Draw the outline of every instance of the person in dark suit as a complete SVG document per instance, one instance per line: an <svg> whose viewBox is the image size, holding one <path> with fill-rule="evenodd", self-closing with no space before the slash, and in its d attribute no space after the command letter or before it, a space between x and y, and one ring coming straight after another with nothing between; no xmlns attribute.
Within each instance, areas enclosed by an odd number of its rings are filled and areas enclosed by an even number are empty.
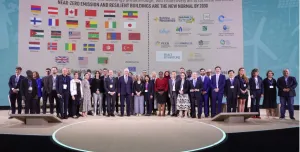
<svg viewBox="0 0 300 152"><path fill-rule="evenodd" d="M154 95L152 101L153 99L152 104L153 102L152 108L153 106L153 112L152 110L153 113L151 114L156 115L156 113L158 105L156 95L155 89L155 85L157 77L157 75L155 71L152 71L150 81L150 83L152 83L154 87L153 88Z"/></svg>
<svg viewBox="0 0 300 152"><path fill-rule="evenodd" d="M185 68L181 67L179 73L181 73L176 76L176 81L180 80L181 78L180 74L183 73L185 73Z"/></svg>
<svg viewBox="0 0 300 152"><path fill-rule="evenodd" d="M198 77L197 73L195 72L193 72L192 75L192 80L188 81L190 82L189 87L190 85L190 95L191 111L191 116L192 118L196 118L196 113L195 106L196 102L198 106L198 119L201 119L202 110L202 106L203 104L201 98L201 93L203 88L203 84L202 81L197 79Z"/></svg>
<svg viewBox="0 0 300 152"><path fill-rule="evenodd" d="M57 77L57 67L52 67L51 71L52 73L52 74L44 78L43 89L43 114L46 114L47 102L47 97L49 97L50 107L50 113L53 114L54 112L54 100L55 98L56 105L56 109L57 117L59 117L60 109L60 100L57 95L58 94L56 89Z"/></svg>
<svg viewBox="0 0 300 152"><path fill-rule="evenodd" d="M119 100L120 102L119 96L116 95L116 106L115 104L116 107L115 108L117 109L115 110L118 115L119 111ZM121 77L121 72L119 69L117 72L117 78L116 76L117 82L118 85L119 77Z"/></svg>
<svg viewBox="0 0 300 152"><path fill-rule="evenodd" d="M286 112L285 106L287 105L288 107L290 119L295 120L294 115L294 110L293 106L294 102L294 98L296 95L296 93L295 88L296 88L298 84L296 78L292 76L290 76L290 73L288 69L284 69L283 72L283 76L279 78L278 77L277 83L278 91L278 95L280 98L281 107L280 108L280 119L285 119L285 110Z"/></svg>
<svg viewBox="0 0 300 152"><path fill-rule="evenodd" d="M153 102L154 92L154 87L153 83L150 82L150 77L149 75L145 75L144 80L145 87L144 96L144 100L146 103L146 116L151 116L153 107L153 103L151 102Z"/></svg>
<svg viewBox="0 0 300 152"><path fill-rule="evenodd" d="M221 113L222 109L222 102L224 91L225 83L225 79L226 81L225 75L221 74L221 68L220 66L216 66L215 69L216 74L211 77L211 81L212 101L211 113L211 117L213 117L217 114ZM216 104L218 105L217 109L219 110L217 112L216 110Z"/></svg>
<svg viewBox="0 0 300 152"><path fill-rule="evenodd" d="M170 115L171 111L171 103L170 98L167 94L166 98L167 96L166 103L168 112L167 115ZM170 77L170 72L169 71L165 71L164 73L164 77L169 83Z"/></svg>
<svg viewBox="0 0 300 152"><path fill-rule="evenodd" d="M240 92L240 86L239 81L238 79L234 77L234 72L233 70L229 70L228 72L229 78L226 80L224 92L224 96L226 97L227 101L227 112L236 112L237 106L237 100L239 96Z"/></svg>
<svg viewBox="0 0 300 152"><path fill-rule="evenodd" d="M176 81L176 72L174 71L172 71L171 75L171 79L168 80L168 85L169 87L168 92L170 99L171 103L172 115L170 116L175 117L176 117L178 113L177 112L176 106L177 100L176 87L175 89Z"/></svg>
<svg viewBox="0 0 300 152"><path fill-rule="evenodd" d="M26 101L25 102L25 114L36 114L37 108L37 102L36 104L38 97L38 87L36 82L37 81L33 79L33 72L29 70L25 72L27 76L26 78L22 80L20 90L22 96L22 100Z"/></svg>
<svg viewBox="0 0 300 152"><path fill-rule="evenodd" d="M95 77L92 79L91 84L91 91L93 95L94 109L94 116L98 113L101 117L102 113L102 111L103 107L102 109L103 103L101 102L107 102L103 100L103 93L104 95L106 91L102 92L102 91L106 89L102 89L104 88L104 77L101 78L100 76L100 72L98 71L95 72Z"/></svg>
<svg viewBox="0 0 300 152"><path fill-rule="evenodd" d="M271 117L275 118L275 110L277 107L277 88L276 90L277 83L275 79L273 78L274 74L271 70L268 70L266 74L266 78L263 80L264 92L263 107L267 109L266 110L267 118L269 118L269 116L273 116Z"/></svg>
<svg viewBox="0 0 300 152"><path fill-rule="evenodd" d="M41 85L42 83L42 89L43 87L42 92L42 99L44 102L44 97L46 100L47 101L49 97L44 88L45 82L46 84L46 79L51 73L51 69L50 68L46 68L46 75L42 77L41 83L42 81ZM43 103L41 107L43 110Z"/></svg>
<svg viewBox="0 0 300 152"><path fill-rule="evenodd" d="M263 97L264 92L263 81L261 77L259 76L259 72L256 68L252 70L251 75L252 76L249 80L250 93L251 99L251 112L258 112L258 115L252 117L255 118L261 119L260 114L260 101L261 97Z"/></svg>
<svg viewBox="0 0 300 152"><path fill-rule="evenodd" d="M65 68L63 68L62 71L62 75L61 75L57 77L56 86L57 95L60 100L60 115L62 119L67 119L68 117L67 110L68 112L68 103L70 95L70 83L71 79L70 78L67 74L68 70Z"/></svg>
<svg viewBox="0 0 300 152"><path fill-rule="evenodd" d="M209 77L208 78L205 74L205 70L206 69L202 68L200 70L200 77L199 75L198 80L200 80L202 82L203 86L202 91L201 89L201 94L200 99L201 97L201 101L202 102L198 103L198 116L199 118L199 109L203 110L202 109L202 105L204 102L204 114L207 119L209 115L209 102L210 82L211 84ZM202 114L202 110L201 112L200 114Z"/></svg>
<svg viewBox="0 0 300 152"><path fill-rule="evenodd" d="M102 102L103 100L102 105L103 114L105 117L106 113L106 107L107 109L106 105L107 107L105 100L106 102L106 94L104 93L103 95ZM99 78L103 81L102 82L104 82L104 81L108 76L108 69L106 68L104 68L102 72L103 74L104 75ZM105 92L104 85L104 83L103 83L102 84L100 89L100 93L101 92Z"/></svg>
<svg viewBox="0 0 300 152"><path fill-rule="evenodd" d="M33 79L36 80L38 91L38 98L36 102L37 106L36 104L36 114L40 114L40 100L42 96L42 79L40 79L39 73L36 71L34 71L33 74Z"/></svg>
<svg viewBox="0 0 300 152"><path fill-rule="evenodd" d="M18 110L18 114L21 114L22 110L22 96L20 92L19 93L20 89L21 82L24 78L25 80L25 77L21 75L22 68L20 67L16 67L15 70L15 75L12 75L10 78L8 83L9 87L9 95L11 106L12 114L15 114L16 108L15 104L17 99Z"/></svg>
<svg viewBox="0 0 300 152"><path fill-rule="evenodd" d="M114 113L115 105L116 101L116 97L118 90L117 91L118 86L117 82L118 84L117 78L113 77L113 71L111 70L109 70L109 75L106 79L105 77L104 83L104 87L106 95L107 103L107 115L108 117L113 116L113 117L115 116Z"/></svg>
<svg viewBox="0 0 300 152"><path fill-rule="evenodd" d="M212 99L212 89L210 88L208 92L208 106L209 104L208 113L212 112L211 111ZM211 84L212 70L211 69L207 69L206 71L206 75L209 79Z"/></svg>
<svg viewBox="0 0 300 152"><path fill-rule="evenodd" d="M121 104L121 117L125 116L124 115L124 103L126 99L126 112L127 116L130 116L130 99L133 95L133 82L132 78L128 75L129 73L129 71L127 67L125 70L124 68L124 75L119 78L118 87L118 96L120 96Z"/></svg>

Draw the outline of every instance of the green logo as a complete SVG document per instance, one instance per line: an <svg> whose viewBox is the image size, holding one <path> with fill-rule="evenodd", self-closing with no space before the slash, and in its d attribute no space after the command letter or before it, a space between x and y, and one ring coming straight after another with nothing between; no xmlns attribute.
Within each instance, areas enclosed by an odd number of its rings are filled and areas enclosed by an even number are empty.
<svg viewBox="0 0 300 152"><path fill-rule="evenodd" d="M207 31L207 26L202 26L202 31Z"/></svg>

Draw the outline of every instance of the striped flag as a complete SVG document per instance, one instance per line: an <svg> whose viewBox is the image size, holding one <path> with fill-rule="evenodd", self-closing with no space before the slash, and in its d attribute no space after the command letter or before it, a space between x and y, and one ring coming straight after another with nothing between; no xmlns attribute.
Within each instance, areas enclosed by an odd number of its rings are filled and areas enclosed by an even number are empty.
<svg viewBox="0 0 300 152"><path fill-rule="evenodd" d="M49 18L48 23L49 26L59 26L59 19L57 19Z"/></svg>
<svg viewBox="0 0 300 152"><path fill-rule="evenodd" d="M33 25L41 25L42 21L42 19L41 18L31 17L30 19L30 23Z"/></svg>
<svg viewBox="0 0 300 152"><path fill-rule="evenodd" d="M69 39L81 39L81 32L79 31L69 31Z"/></svg>
<svg viewBox="0 0 300 152"><path fill-rule="evenodd" d="M41 12L41 6L37 5L31 5L31 12L35 14L40 14Z"/></svg>
<svg viewBox="0 0 300 152"><path fill-rule="evenodd" d="M123 11L123 18L138 18L138 11Z"/></svg>
<svg viewBox="0 0 300 152"><path fill-rule="evenodd" d="M107 33L107 34L106 38L107 36L107 40L121 40L121 33L117 33L113 32L111 33Z"/></svg>
<svg viewBox="0 0 300 152"><path fill-rule="evenodd" d="M83 44L83 51L95 51L95 44Z"/></svg>
<svg viewBox="0 0 300 152"><path fill-rule="evenodd" d="M65 50L68 52L75 52L76 48L76 44L74 43L65 43Z"/></svg>
<svg viewBox="0 0 300 152"><path fill-rule="evenodd" d="M99 40L99 32L88 32L88 40Z"/></svg>
<svg viewBox="0 0 300 152"><path fill-rule="evenodd" d="M69 57L65 56L56 56L55 58L55 62L59 64L62 64L69 63Z"/></svg>
<svg viewBox="0 0 300 152"><path fill-rule="evenodd" d="M78 14L78 9L68 8L66 8L65 11L65 15L70 16L77 16Z"/></svg>
<svg viewBox="0 0 300 152"><path fill-rule="evenodd" d="M32 51L39 51L40 49L40 42L29 42L29 50Z"/></svg>
<svg viewBox="0 0 300 152"><path fill-rule="evenodd" d="M115 17L115 10L104 10L104 17Z"/></svg>
<svg viewBox="0 0 300 152"><path fill-rule="evenodd" d="M105 21L105 28L116 28L116 21Z"/></svg>
<svg viewBox="0 0 300 152"><path fill-rule="evenodd" d="M97 21L95 20L89 20L91 21L86 21L86 28L97 28Z"/></svg>
<svg viewBox="0 0 300 152"><path fill-rule="evenodd" d="M58 8L56 7L48 7L48 14L54 15L58 15Z"/></svg>
<svg viewBox="0 0 300 152"><path fill-rule="evenodd" d="M79 65L84 66L88 65L88 57L78 57L78 59Z"/></svg>
<svg viewBox="0 0 300 152"><path fill-rule="evenodd" d="M66 20L67 27L70 28L77 28L78 26L78 20Z"/></svg>
<svg viewBox="0 0 300 152"><path fill-rule="evenodd" d="M44 36L44 30L37 30L31 29L30 32L30 37L34 37L43 38Z"/></svg>
<svg viewBox="0 0 300 152"><path fill-rule="evenodd" d="M61 38L61 31L51 31L51 38Z"/></svg>
<svg viewBox="0 0 300 152"><path fill-rule="evenodd" d="M57 49L57 42L48 42L48 48L47 46L48 50L52 51L56 51Z"/></svg>

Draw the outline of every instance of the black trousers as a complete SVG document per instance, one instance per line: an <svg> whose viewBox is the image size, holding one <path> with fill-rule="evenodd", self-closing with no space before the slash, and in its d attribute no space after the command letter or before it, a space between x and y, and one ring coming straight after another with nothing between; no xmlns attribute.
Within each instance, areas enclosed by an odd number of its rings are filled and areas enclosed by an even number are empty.
<svg viewBox="0 0 300 152"><path fill-rule="evenodd" d="M171 111L171 101L168 95L167 96L166 101L167 106L166 106L169 114Z"/></svg>
<svg viewBox="0 0 300 152"><path fill-rule="evenodd" d="M69 91L66 91L61 94L62 97L60 99L60 105L59 103L60 107L59 105L60 109L60 113L61 117L67 117L68 115L68 108L69 98L70 96Z"/></svg>
<svg viewBox="0 0 300 152"><path fill-rule="evenodd" d="M145 91L144 100L146 103L146 110L147 114L151 115L152 114L153 106L153 99L151 99L149 94L150 93L146 92Z"/></svg>
<svg viewBox="0 0 300 152"><path fill-rule="evenodd" d="M46 114L47 103L47 99L49 96L50 108L50 113L53 114L54 112L54 100L55 98L56 106L56 113L59 114L60 112L60 107L59 109L60 102L60 100L57 96L57 94L56 90L52 90L49 94L44 94L43 97L43 114Z"/></svg>
<svg viewBox="0 0 300 152"><path fill-rule="evenodd" d="M41 109L40 102L41 97L38 97L37 101L36 102L36 114L40 114Z"/></svg>
<svg viewBox="0 0 300 152"><path fill-rule="evenodd" d="M76 115L78 116L79 114L80 102L81 104L80 97L77 95L73 96L75 97L75 100L72 100L72 98L70 99L73 101L70 101L72 102L68 104L71 105L71 113L69 115L72 117Z"/></svg>
<svg viewBox="0 0 300 152"><path fill-rule="evenodd" d="M116 95L116 102L115 106L117 114L119 111L119 96Z"/></svg>
<svg viewBox="0 0 300 152"><path fill-rule="evenodd" d="M228 98L227 96L227 112L230 112L228 113L232 112L236 112L237 111L236 107L237 109L237 97L232 97Z"/></svg>
<svg viewBox="0 0 300 152"><path fill-rule="evenodd" d="M36 114L37 106L37 100L35 99L34 98L31 93L28 94L24 97L26 98L25 101L25 114L30 114L28 113L32 114Z"/></svg>
<svg viewBox="0 0 300 152"><path fill-rule="evenodd" d="M262 95L261 90L256 90L254 91L253 92L253 98L251 98L251 112L258 112L258 115L255 116L260 116L260 105L261 93Z"/></svg>
<svg viewBox="0 0 300 152"><path fill-rule="evenodd" d="M22 110L22 97L20 93L14 94L16 93L13 93L9 95L11 106L12 114L15 114L16 110L16 106L14 105L16 105L16 101L17 101L18 109L18 114L21 114Z"/></svg>
<svg viewBox="0 0 300 152"><path fill-rule="evenodd" d="M110 115L114 114L115 105L116 101L116 92L114 95L106 94L107 108L107 114Z"/></svg>
<svg viewBox="0 0 300 152"><path fill-rule="evenodd" d="M197 104L199 100L201 100L195 97L190 97L191 101L190 99L191 107L191 117L194 117L192 118L196 117L196 102ZM198 110L199 112L199 109Z"/></svg>
<svg viewBox="0 0 300 152"><path fill-rule="evenodd" d="M103 111L103 115L107 114L106 113L106 100L107 96L104 92L103 94L102 107Z"/></svg>

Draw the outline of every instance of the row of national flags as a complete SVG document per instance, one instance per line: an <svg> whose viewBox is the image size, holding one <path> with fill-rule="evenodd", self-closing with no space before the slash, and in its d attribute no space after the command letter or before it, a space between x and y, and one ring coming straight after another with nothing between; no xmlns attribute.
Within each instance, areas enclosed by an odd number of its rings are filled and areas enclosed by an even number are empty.
<svg viewBox="0 0 300 152"><path fill-rule="evenodd" d="M55 62L59 64L68 64L69 62L70 61L68 56L56 56L55 58ZM78 64L82 66L87 66L89 62L88 57L80 57L82 56L78 57ZM99 64L108 64L108 57L98 57L96 62Z"/></svg>
<svg viewBox="0 0 300 152"><path fill-rule="evenodd" d="M117 32L107 32L106 35L106 40L121 40L121 33ZM30 37L40 38L44 38L44 30L31 29L30 32ZM69 39L81 39L81 31L69 31L68 35ZM141 36L140 33L128 33L128 40L141 40ZM99 32L88 32L88 40L99 40ZM58 39L60 39L62 36L62 32L60 31L51 31L51 38Z"/></svg>
<svg viewBox="0 0 300 152"><path fill-rule="evenodd" d="M68 16L78 16L79 12L80 11L76 8L65 8L64 14ZM123 18L138 18L138 11L123 11L122 14ZM84 15L88 17L96 17L97 15L97 11L99 10L89 9L85 9L84 11ZM36 5L31 5L31 12L34 14L40 14L42 10L42 6ZM105 17L114 18L116 15L116 11L114 10L104 10L103 15ZM50 7L49 5L48 10L48 14L51 15L57 15L59 14L59 10L58 7Z"/></svg>
<svg viewBox="0 0 300 152"><path fill-rule="evenodd" d="M88 43L84 43L83 46L83 51L86 52L92 52L96 51L96 44ZM29 42L29 50L34 52L36 51L40 51L41 48L40 43L41 42ZM77 49L77 45L74 43L65 43L65 51L68 52L75 52ZM47 46L47 50L50 51L57 51L58 49L58 43L56 42L48 42ZM115 47L114 44L103 44L102 46L102 50L104 51L108 51L112 52L115 51ZM122 44L122 51L125 52L132 52L133 50L133 44Z"/></svg>
<svg viewBox="0 0 300 152"><path fill-rule="evenodd" d="M89 20L85 22L85 27L88 28L98 28L98 21L96 20ZM69 28L77 28L79 25L78 20L66 20L66 26ZM48 21L48 26L58 27L60 24L59 19L55 18L49 18ZM104 27L107 28L112 29L117 28L117 22L115 21L105 21L104 23ZM30 20L30 24L37 26L41 25L42 23L42 19L37 17L31 17ZM123 27L128 29L132 29L136 28L137 25L135 21L130 21L128 22L124 22L124 23Z"/></svg>

